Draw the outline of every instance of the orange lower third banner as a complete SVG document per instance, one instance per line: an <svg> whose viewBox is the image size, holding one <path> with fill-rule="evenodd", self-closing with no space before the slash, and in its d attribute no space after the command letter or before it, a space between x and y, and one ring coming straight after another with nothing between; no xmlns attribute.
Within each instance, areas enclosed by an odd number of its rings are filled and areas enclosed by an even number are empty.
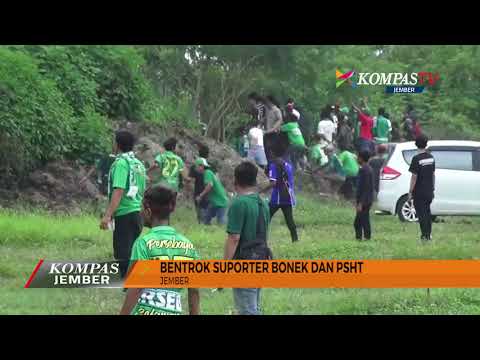
<svg viewBox="0 0 480 360"><path fill-rule="evenodd" d="M229 260L182 261L178 260L151 260L134 262L124 284L124 288L476 288L480 287L480 260L271 260L267 261Z"/></svg>

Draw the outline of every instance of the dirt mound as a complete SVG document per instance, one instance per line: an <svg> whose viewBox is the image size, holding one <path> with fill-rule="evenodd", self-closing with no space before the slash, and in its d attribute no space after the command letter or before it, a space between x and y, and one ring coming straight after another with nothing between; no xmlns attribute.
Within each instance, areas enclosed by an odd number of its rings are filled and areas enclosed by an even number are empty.
<svg viewBox="0 0 480 360"><path fill-rule="evenodd" d="M97 202L101 197L97 187L88 179L83 186L78 185L80 181L86 174L86 170L82 167L77 165L73 162L61 161L57 161L48 164L44 167L36 170L32 172L22 185L15 189L5 190L0 190L1 205L7 207L18 205L18 204L27 205L52 211L59 211L69 214L76 214L81 212L81 204L88 202Z"/></svg>
<svg viewBox="0 0 480 360"><path fill-rule="evenodd" d="M0 189L0 206L11 207L17 204L25 204L49 210L72 214L80 213L82 204L88 203L97 204L103 198L95 184L93 177L80 186L79 182L86 174L89 169L74 162L62 161L56 161L32 172L24 183L16 189ZM127 128L135 134L138 140L134 150L138 158L142 160L148 168L162 149L161 145L168 137L176 137L178 141L177 151L184 160L187 168L191 166L198 155L198 145L207 145L210 153L209 160L215 164L218 175L228 192L232 193L234 189L233 182L233 169L244 160L231 148L214 140L200 136L182 128L174 127L167 131L144 124L124 123L120 127ZM185 182L184 190L179 196L179 201L192 201L193 184ZM258 181L261 187L269 181L260 168Z"/></svg>
<svg viewBox="0 0 480 360"><path fill-rule="evenodd" d="M322 196L333 198L339 198L339 191L344 181L344 179L338 176L325 174L319 171L315 171L317 172L306 174L312 187L313 192L317 193Z"/></svg>
<svg viewBox="0 0 480 360"><path fill-rule="evenodd" d="M171 130L159 135L147 129L137 129L136 133L138 137L138 141L135 150L138 157L148 166L153 163L155 157L160 152L162 143L170 137L174 137L178 140L177 147L177 152L185 162L188 170L198 156L198 147L202 145L208 147L209 151L209 160L215 168L220 179L228 192L234 193L234 182L233 173L235 167L245 160L232 148L224 144L219 143L211 139L193 133L185 129L174 126ZM193 193L193 183L184 182L184 189L179 197L179 201L186 200L190 201ZM259 167L258 179L258 183L260 187L268 183L268 179Z"/></svg>
<svg viewBox="0 0 480 360"><path fill-rule="evenodd" d="M84 203L90 203L96 207L106 199L101 195L96 185L94 175L80 187L79 182L86 174L88 169L74 162L62 161L57 161L48 164L44 167L32 172L25 182L13 189L0 189L0 206L10 207L24 204L69 214L79 214ZM134 133L138 140L134 150L138 158L142 160L147 168L153 163L154 159L161 151L163 142L170 137L174 137L178 139L177 151L184 160L188 169L198 156L198 145L209 147L209 160L216 169L218 175L229 194L234 192L234 179L233 174L234 168L244 160L230 147L177 126L173 126L167 130L143 123L119 123L119 127L128 129ZM304 184L304 191L335 198L342 181L336 178L326 177L318 173L313 175L309 172L298 173L296 178ZM186 202L191 205L193 190L193 183L184 182L184 189L179 195L179 202ZM269 181L261 169L259 169L258 176L259 187L264 187Z"/></svg>

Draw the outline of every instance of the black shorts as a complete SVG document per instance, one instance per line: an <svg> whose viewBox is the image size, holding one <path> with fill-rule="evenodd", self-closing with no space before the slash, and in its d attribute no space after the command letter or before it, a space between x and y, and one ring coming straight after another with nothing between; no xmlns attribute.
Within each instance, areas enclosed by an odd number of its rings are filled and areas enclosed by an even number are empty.
<svg viewBox="0 0 480 360"><path fill-rule="evenodd" d="M120 266L120 271L123 278L128 268L128 261L130 260L132 248L135 241L141 234L143 226L143 222L139 212L134 212L124 215L115 217L115 226L113 234L113 250L115 259L121 261Z"/></svg>

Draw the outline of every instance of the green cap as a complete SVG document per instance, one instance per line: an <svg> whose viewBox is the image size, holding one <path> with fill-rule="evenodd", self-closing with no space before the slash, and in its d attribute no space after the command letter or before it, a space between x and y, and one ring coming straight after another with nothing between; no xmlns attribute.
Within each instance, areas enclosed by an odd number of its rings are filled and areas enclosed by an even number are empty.
<svg viewBox="0 0 480 360"><path fill-rule="evenodd" d="M195 165L198 166L210 167L209 166L209 165L206 159L204 158L199 158L195 161Z"/></svg>
<svg viewBox="0 0 480 360"><path fill-rule="evenodd" d="M349 113L349 109L346 105L344 108L343 106L340 110L340 111L345 113Z"/></svg>

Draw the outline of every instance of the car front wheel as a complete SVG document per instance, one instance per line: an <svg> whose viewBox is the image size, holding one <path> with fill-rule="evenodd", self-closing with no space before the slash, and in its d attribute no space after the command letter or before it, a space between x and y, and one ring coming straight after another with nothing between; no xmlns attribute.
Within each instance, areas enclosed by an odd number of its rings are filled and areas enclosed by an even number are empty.
<svg viewBox="0 0 480 360"><path fill-rule="evenodd" d="M414 222L418 221L418 218L416 214L415 208L413 204L413 200L408 201L408 198L409 197L405 196L400 199L398 207L398 211L397 211L400 221L405 222Z"/></svg>

